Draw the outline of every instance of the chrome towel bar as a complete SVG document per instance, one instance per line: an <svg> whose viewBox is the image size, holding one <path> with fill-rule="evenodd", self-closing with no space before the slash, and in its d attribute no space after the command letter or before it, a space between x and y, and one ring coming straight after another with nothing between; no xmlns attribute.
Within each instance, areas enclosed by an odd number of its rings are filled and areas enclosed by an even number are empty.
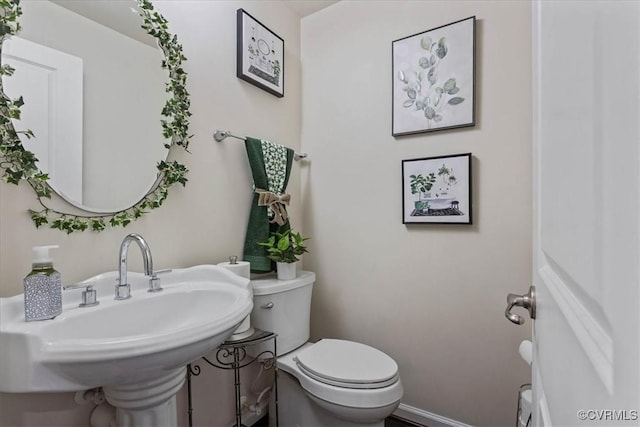
<svg viewBox="0 0 640 427"><path fill-rule="evenodd" d="M239 136L234 135L228 131L216 130L213 135L214 140L218 142L222 141L228 137L230 137L245 141L246 138ZM294 160L298 161L304 159L308 157L307 153L297 154L299 153L294 153Z"/></svg>

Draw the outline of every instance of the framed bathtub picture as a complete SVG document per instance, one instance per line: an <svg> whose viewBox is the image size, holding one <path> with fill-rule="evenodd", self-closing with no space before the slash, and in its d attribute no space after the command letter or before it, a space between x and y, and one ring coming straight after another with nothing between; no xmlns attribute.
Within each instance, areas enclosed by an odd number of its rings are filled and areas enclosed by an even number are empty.
<svg viewBox="0 0 640 427"><path fill-rule="evenodd" d="M249 14L243 9L237 9L237 77L278 97L284 97L284 40Z"/></svg>
<svg viewBox="0 0 640 427"><path fill-rule="evenodd" d="M471 169L472 157L471 153L405 160L402 161L402 206L404 224L425 224L429 223L450 224L472 224Z"/></svg>
<svg viewBox="0 0 640 427"><path fill-rule="evenodd" d="M392 133L393 137L465 127L475 126L475 15L455 22L396 40L392 42Z"/></svg>

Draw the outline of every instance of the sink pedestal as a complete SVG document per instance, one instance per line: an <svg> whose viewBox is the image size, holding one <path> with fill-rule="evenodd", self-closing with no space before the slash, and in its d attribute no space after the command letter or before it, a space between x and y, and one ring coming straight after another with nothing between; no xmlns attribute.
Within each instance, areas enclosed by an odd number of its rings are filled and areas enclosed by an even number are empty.
<svg viewBox="0 0 640 427"><path fill-rule="evenodd" d="M180 389L185 381L186 367L184 367L168 371L163 377L142 382L114 387L103 387L107 401L117 409L116 416L116 422L119 427L142 427L177 426L176 394Z"/></svg>

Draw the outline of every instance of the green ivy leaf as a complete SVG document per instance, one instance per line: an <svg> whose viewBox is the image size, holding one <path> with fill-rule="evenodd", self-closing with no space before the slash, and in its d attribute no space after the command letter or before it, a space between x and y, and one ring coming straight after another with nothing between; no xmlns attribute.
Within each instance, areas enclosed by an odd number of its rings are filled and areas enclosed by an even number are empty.
<svg viewBox="0 0 640 427"><path fill-rule="evenodd" d="M44 173L39 171L33 176L33 179L38 180L44 182L50 179L48 173Z"/></svg>
<svg viewBox="0 0 640 427"><path fill-rule="evenodd" d="M31 218L36 226L36 228L38 228L43 225L48 224L48 221L47 214L46 210L40 211L35 211L30 209L29 211Z"/></svg>
<svg viewBox="0 0 640 427"><path fill-rule="evenodd" d="M65 231L67 234L71 234L75 229L75 219L69 218L63 220L61 229Z"/></svg>
<svg viewBox="0 0 640 427"><path fill-rule="evenodd" d="M126 212L122 212L115 215L114 216L111 221L113 221L111 226L120 226L125 227L131 222L131 218L129 216Z"/></svg>
<svg viewBox="0 0 640 427"><path fill-rule="evenodd" d="M10 76L13 75L13 74L15 70L14 68L7 64L0 67L0 75Z"/></svg>
<svg viewBox="0 0 640 427"><path fill-rule="evenodd" d="M97 231L96 232L102 231L106 228L106 224L102 218L94 218L90 220L92 232L93 231Z"/></svg>
<svg viewBox="0 0 640 427"><path fill-rule="evenodd" d="M9 167L9 168L5 169L3 176L3 180L8 183L18 185L23 176L22 171L18 171L13 169Z"/></svg>

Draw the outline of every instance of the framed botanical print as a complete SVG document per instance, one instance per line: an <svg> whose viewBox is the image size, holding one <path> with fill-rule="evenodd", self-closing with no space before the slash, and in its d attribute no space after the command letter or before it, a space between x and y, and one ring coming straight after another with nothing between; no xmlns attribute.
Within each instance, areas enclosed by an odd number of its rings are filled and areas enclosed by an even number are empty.
<svg viewBox="0 0 640 427"><path fill-rule="evenodd" d="M475 126L475 16L397 40L392 42L392 135L399 136L471 126Z"/></svg>
<svg viewBox="0 0 640 427"><path fill-rule="evenodd" d="M284 97L284 40L242 9L237 9L237 77L254 85L278 97Z"/></svg>
<svg viewBox="0 0 640 427"><path fill-rule="evenodd" d="M441 223L454 224L472 224L471 181L471 153L406 160L402 160L402 182L403 224Z"/></svg>

